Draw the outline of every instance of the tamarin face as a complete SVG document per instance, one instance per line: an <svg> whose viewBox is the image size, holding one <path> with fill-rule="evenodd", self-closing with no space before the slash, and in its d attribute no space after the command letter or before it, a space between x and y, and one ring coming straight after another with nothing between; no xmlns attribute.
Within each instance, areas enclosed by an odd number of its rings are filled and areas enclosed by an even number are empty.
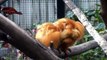
<svg viewBox="0 0 107 60"><path fill-rule="evenodd" d="M81 39L83 37L84 33L84 27L80 22L76 21L66 18L61 18L63 19L58 19L57 21L53 23L47 22L42 24L37 30L37 32L35 38L45 45L45 46L49 47L50 46L50 42L53 41L53 44L55 48L59 48L58 46L60 42L61 44L61 48L60 46L61 49L66 50L68 47L73 45L76 41Z"/></svg>

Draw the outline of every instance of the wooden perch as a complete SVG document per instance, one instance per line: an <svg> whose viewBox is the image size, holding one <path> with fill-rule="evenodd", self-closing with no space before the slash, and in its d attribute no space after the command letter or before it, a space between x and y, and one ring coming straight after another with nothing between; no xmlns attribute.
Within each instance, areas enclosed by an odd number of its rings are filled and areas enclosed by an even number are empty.
<svg viewBox="0 0 107 60"><path fill-rule="evenodd" d="M35 60L58 60L60 59L56 56L55 56L53 52L41 44L36 40L35 40L31 37L23 30L19 27L13 22L1 14L0 15L0 29L7 34L10 35L10 38L11 36L12 40L7 40L7 41L17 48L21 50L23 52L28 56L34 59Z"/></svg>
<svg viewBox="0 0 107 60"><path fill-rule="evenodd" d="M71 51L71 52L68 51L67 53L69 57L76 55L78 55L89 50L94 48L99 47L99 46L95 40L91 40L89 41L75 46L69 47ZM107 40L107 34L104 34L103 37L104 38ZM66 57L64 55L61 57Z"/></svg>
<svg viewBox="0 0 107 60"><path fill-rule="evenodd" d="M70 46L71 52L72 53L68 55L71 56L78 55L91 49L94 48L98 47L97 41L96 43L95 40L91 40L93 41L89 41L85 43L71 47Z"/></svg>

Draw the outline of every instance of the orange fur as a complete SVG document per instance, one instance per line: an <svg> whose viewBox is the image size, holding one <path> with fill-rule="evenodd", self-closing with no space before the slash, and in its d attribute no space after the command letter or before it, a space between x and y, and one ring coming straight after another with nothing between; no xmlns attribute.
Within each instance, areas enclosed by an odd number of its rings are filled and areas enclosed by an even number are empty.
<svg viewBox="0 0 107 60"><path fill-rule="evenodd" d="M50 46L50 42L53 41L54 47L57 48L58 48L59 43L61 42L61 47L59 47L63 50L66 50L68 47L73 45L76 41L81 39L83 37L84 33L84 27L80 22L76 21L66 18L61 18L63 19L58 19L56 22L52 23L49 22L45 23L44 23L39 27L37 32L35 38L45 45L45 46L49 47Z"/></svg>
<svg viewBox="0 0 107 60"><path fill-rule="evenodd" d="M50 46L50 42L53 41L54 42L54 46L56 49L60 40L60 33L58 28L51 23L45 23L41 25L38 29L37 34L36 32L36 37L34 37L46 46L48 46L46 47Z"/></svg>

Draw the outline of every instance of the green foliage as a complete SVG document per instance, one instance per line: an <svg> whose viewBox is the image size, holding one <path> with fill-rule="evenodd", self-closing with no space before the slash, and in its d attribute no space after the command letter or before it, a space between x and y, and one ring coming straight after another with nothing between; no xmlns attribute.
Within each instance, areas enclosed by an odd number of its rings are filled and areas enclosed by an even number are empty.
<svg viewBox="0 0 107 60"><path fill-rule="evenodd" d="M90 50L77 56L73 56L72 59L75 60L107 60L106 56L101 49L102 48L98 48L98 47L94 49L92 49Z"/></svg>
<svg viewBox="0 0 107 60"><path fill-rule="evenodd" d="M100 9L101 11L100 6L99 4L96 4L96 9L94 10L90 10L84 11L84 12L86 16L89 20L89 21L93 26L99 33L100 34L104 34L106 31L105 25L100 15ZM70 59L75 60L107 60L106 56L107 57L106 55L105 57L105 55L101 49L102 48L98 47L94 49L92 49L79 55L75 56L74 56ZM93 40L92 36L90 36L90 35L86 30L84 37L82 41L82 43L92 40ZM69 11L66 16L66 17L79 21L77 17L70 11ZM78 42L77 44L79 44Z"/></svg>

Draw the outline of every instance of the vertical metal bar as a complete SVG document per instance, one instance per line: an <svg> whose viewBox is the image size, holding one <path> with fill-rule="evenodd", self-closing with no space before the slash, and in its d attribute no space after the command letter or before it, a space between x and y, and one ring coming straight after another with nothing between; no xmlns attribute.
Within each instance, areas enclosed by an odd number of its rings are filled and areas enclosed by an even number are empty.
<svg viewBox="0 0 107 60"><path fill-rule="evenodd" d="M41 0L39 0L39 23L41 23Z"/></svg>
<svg viewBox="0 0 107 60"><path fill-rule="evenodd" d="M65 5L63 1L64 0L57 0L57 18L61 18L65 17Z"/></svg>
<svg viewBox="0 0 107 60"><path fill-rule="evenodd" d="M48 2L48 0L45 0L45 2L44 2L46 4L46 22L48 22L49 21L49 8L48 8L49 6L48 6L48 3L50 3L50 2ZM50 1L50 0L49 1Z"/></svg>

